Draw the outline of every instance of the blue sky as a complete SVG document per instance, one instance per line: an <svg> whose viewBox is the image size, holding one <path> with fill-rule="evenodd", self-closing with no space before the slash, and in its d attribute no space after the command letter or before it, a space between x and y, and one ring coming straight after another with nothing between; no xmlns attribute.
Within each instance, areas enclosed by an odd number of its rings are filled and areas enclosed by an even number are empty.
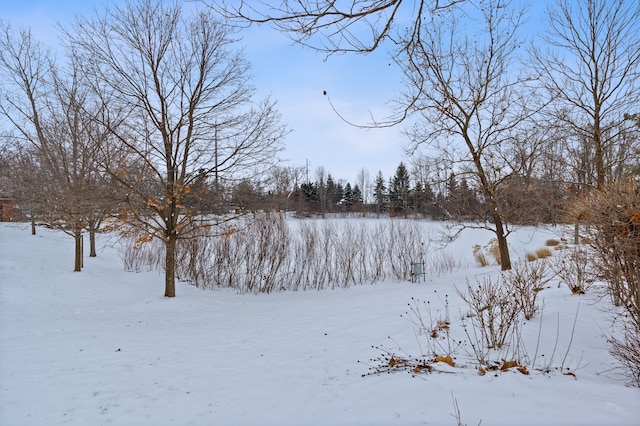
<svg viewBox="0 0 640 426"><path fill-rule="evenodd" d="M244 39L238 44L245 49L246 58L252 63L253 82L259 97L270 95L277 101L284 120L294 131L286 138L286 149L281 155L288 165L305 166L308 159L310 175L314 176L317 167L322 166L335 178L354 183L359 169L366 168L372 180L380 169L387 178L393 174L400 161L408 161L402 150L404 139L400 127L368 130L356 128L343 122L333 111L322 91L327 91L333 103L343 116L353 122L367 124L372 112L379 120L389 114L389 102L401 89L401 75L384 50L367 56L357 55L333 56L326 60L323 55L295 44L271 27L253 27L240 34ZM95 8L102 9L108 0L4 0L2 18L16 27L30 26L36 37L55 49L58 43L55 25L71 23L75 12L89 17ZM537 0L535 9L541 9L540 3L548 4L547 0ZM112 4L121 0L112 0Z"/></svg>

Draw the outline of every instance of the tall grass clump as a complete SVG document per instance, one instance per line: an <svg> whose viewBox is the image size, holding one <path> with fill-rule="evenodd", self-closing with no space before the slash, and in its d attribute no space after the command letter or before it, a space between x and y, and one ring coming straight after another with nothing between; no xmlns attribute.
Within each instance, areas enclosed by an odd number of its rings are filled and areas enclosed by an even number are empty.
<svg viewBox="0 0 640 426"><path fill-rule="evenodd" d="M484 267L490 265L490 258L493 258L495 264L500 265L501 263L501 259L499 247L498 242L496 238L492 238L485 246L481 246L477 244L473 246L472 251L474 257L480 266Z"/></svg>

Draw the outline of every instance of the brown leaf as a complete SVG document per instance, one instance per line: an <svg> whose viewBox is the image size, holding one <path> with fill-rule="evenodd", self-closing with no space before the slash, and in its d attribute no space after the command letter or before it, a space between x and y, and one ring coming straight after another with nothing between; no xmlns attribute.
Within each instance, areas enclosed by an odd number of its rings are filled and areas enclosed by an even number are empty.
<svg viewBox="0 0 640 426"><path fill-rule="evenodd" d="M403 359L398 359L392 356L390 360L389 361L389 366L392 367L396 366L397 365L406 365L407 363L407 361Z"/></svg>
<svg viewBox="0 0 640 426"><path fill-rule="evenodd" d="M510 369L511 368L516 367L519 365L517 361L513 360L512 361L508 361L504 359L502 359L503 363L500 369L502 371L506 371Z"/></svg>
<svg viewBox="0 0 640 426"><path fill-rule="evenodd" d="M455 366L455 364L453 360L450 356L436 356L435 361L436 362L443 362L453 367Z"/></svg>

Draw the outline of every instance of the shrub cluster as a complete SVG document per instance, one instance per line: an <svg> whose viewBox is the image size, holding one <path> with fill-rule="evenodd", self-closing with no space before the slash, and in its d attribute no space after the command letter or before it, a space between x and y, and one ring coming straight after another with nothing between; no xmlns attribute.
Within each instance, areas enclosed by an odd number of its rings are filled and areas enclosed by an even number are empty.
<svg viewBox="0 0 640 426"><path fill-rule="evenodd" d="M450 317L448 296L440 297L441 307L434 306L430 301L411 300L408 310L402 315L413 326L420 349L420 356L411 356L404 352L381 346L374 346L381 354L369 360L369 371L366 375L404 371L413 375L457 367L464 367L466 363L458 361L458 353L463 349L482 375L492 371L503 371L516 370L523 374L529 374L529 368L535 368L537 353L531 359L522 340L521 331L523 321L531 319L541 311L537 298L538 294L552 278L545 260L514 263L512 270L503 272L495 279L488 275L474 285L467 282L466 289L456 291L469 309L459 320L466 339L460 341L460 336L453 337L452 330L456 325ZM549 365L538 369L544 372L552 371Z"/></svg>
<svg viewBox="0 0 640 426"><path fill-rule="evenodd" d="M569 212L574 220L586 225L582 227L580 237L591 249L591 262L595 274L606 283L613 303L618 309L617 324L621 324L619 335L610 338L611 352L626 368L634 384L640 387L640 183L633 178L592 192L583 199L577 202Z"/></svg>
<svg viewBox="0 0 640 426"><path fill-rule="evenodd" d="M190 282L201 288L227 287L243 292L269 292L283 290L316 290L377 282L385 280L409 280L411 276L411 262L425 261L425 268L429 274L436 275L449 272L462 262L443 251L428 253L431 239L419 222L397 219L367 221L333 220L303 220L292 222L286 220L282 214L266 213L254 218L230 222L223 228L202 228L189 239L179 240L176 252L177 262L176 273L179 279ZM131 270L163 267L162 245L153 241L137 246L123 240L121 250L126 267Z"/></svg>

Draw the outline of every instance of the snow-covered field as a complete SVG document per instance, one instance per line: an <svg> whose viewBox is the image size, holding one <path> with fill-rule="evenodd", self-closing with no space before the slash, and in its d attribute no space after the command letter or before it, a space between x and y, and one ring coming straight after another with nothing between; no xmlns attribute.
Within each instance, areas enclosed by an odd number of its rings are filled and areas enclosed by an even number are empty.
<svg viewBox="0 0 640 426"><path fill-rule="evenodd" d="M397 425L457 425L453 398L458 404L462 425L640 425L640 389L625 386L626 379L609 354L605 338L611 327L609 303L588 294L576 296L555 281L539 295L545 311L522 326L522 335L532 359L537 347L537 366L554 356L553 367L562 365L576 376L553 372L545 374L532 368L528 376L515 371L479 375L465 349L459 350L457 363L468 368L439 368L441 372L416 376L400 373L365 376L368 361L381 353L372 346L381 345L416 356L420 355L420 337L403 315L412 297L429 301L437 309L447 294L453 329L466 309L454 291L479 274L497 274L497 266L482 268L473 265L440 277L428 277L425 283L393 282L335 290L249 295L225 290L203 291L181 282L175 299L163 299L163 277L156 272L126 273L117 252L103 242L97 258L86 258L83 273L73 273L73 239L58 232L40 228L34 237L24 225L0 224L0 425ZM527 229L510 236L514 258L541 247L547 238L557 236L549 231ZM467 234L451 249L470 257L473 244L486 244L491 234Z"/></svg>

